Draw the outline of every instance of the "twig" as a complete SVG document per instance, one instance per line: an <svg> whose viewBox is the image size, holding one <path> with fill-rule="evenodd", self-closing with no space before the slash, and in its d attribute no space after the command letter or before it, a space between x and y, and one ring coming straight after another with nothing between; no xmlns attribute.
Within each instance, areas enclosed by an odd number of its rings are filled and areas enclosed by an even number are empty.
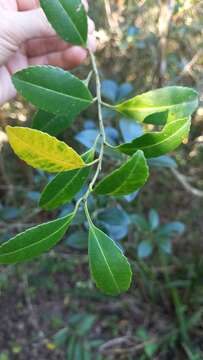
<svg viewBox="0 0 203 360"><path fill-rule="evenodd" d="M157 343L157 338L153 338L151 339L138 344L133 344L133 338L129 336L123 336L125 337L120 337L110 340L104 344L99 348L99 352L102 354L106 355L119 354L128 354L132 353L137 352L143 349L148 345L152 344Z"/></svg>
<svg viewBox="0 0 203 360"><path fill-rule="evenodd" d="M108 23L109 27L112 28L112 21L111 16L112 16L111 12L111 8L109 0L104 0L105 7Z"/></svg>
<svg viewBox="0 0 203 360"><path fill-rule="evenodd" d="M173 168L171 168L171 171L176 178L182 185L186 191L197 197L203 197L203 191L197 189L191 185L188 181L187 177L179 172L179 171Z"/></svg>
<svg viewBox="0 0 203 360"><path fill-rule="evenodd" d="M104 146L106 143L106 138L103 120L102 109L101 87L101 83L95 57L93 53L89 50L90 55L94 73L95 74L96 82L96 86L97 100L98 108L99 128L99 139L98 137L97 142L101 137L101 142L100 146L99 157L97 161L98 163L96 171L94 176L90 184L86 193L83 198L84 201L87 201L88 198L93 189L94 186L96 182L100 172L102 168L102 164L104 153Z"/></svg>

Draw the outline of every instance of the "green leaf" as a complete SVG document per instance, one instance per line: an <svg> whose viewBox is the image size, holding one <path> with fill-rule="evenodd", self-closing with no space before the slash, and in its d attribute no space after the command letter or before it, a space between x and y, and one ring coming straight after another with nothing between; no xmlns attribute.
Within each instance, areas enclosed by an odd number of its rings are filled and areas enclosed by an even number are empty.
<svg viewBox="0 0 203 360"><path fill-rule="evenodd" d="M67 343L68 338L69 334L69 330L68 327L66 327L60 330L55 334L53 338L54 344L58 347L60 347Z"/></svg>
<svg viewBox="0 0 203 360"><path fill-rule="evenodd" d="M128 261L120 249L115 243L112 239L94 225L89 218L89 228L90 226L89 235L88 251L89 257L91 274L95 282L97 287L106 294L114 296L122 293L128 290L131 282L132 272Z"/></svg>
<svg viewBox="0 0 203 360"><path fill-rule="evenodd" d="M35 129L48 133L49 135L56 136L65 131L72 123L74 119L70 116L68 117L64 115L60 116L55 115L44 111L40 110L34 115L32 123L32 128Z"/></svg>
<svg viewBox="0 0 203 360"><path fill-rule="evenodd" d="M146 160L142 151L137 151L130 159L119 168L99 182L95 188L95 192L98 194L107 195L122 196L127 195L137 190L144 185L148 178L149 172Z"/></svg>
<svg viewBox="0 0 203 360"><path fill-rule="evenodd" d="M43 191L40 200L40 204L39 202L40 207L46 210L52 210L71 201L75 196L81 189L85 183L91 171L91 166L85 167L78 170L67 171L59 174L52 180L48 184ZM94 157L94 151L90 150L81 157L87 163L92 162Z"/></svg>
<svg viewBox="0 0 203 360"><path fill-rule="evenodd" d="M131 220L132 224L135 224L137 228L141 231L145 232L146 231L148 232L150 230L149 225L145 218L142 216L138 214L135 214L135 213L131 215Z"/></svg>
<svg viewBox="0 0 203 360"><path fill-rule="evenodd" d="M80 324L77 329L77 334L82 337L86 336L91 330L94 324L96 319L95 315L87 314L85 314Z"/></svg>
<svg viewBox="0 0 203 360"><path fill-rule="evenodd" d="M68 228L71 223L75 213L72 213L64 217L32 228L27 230L4 243L0 247L0 264L11 264L18 263L32 259L51 249L54 246L61 240Z"/></svg>
<svg viewBox="0 0 203 360"><path fill-rule="evenodd" d="M55 30L59 35L61 37L66 41L72 44L77 45L86 46L87 41L88 25L86 12L81 0L40 0L41 5L49 21Z"/></svg>
<svg viewBox="0 0 203 360"><path fill-rule="evenodd" d="M67 350L67 355L66 359L68 360L70 359L74 359L75 357L75 349L77 342L77 340L76 336L73 335L69 337L68 345Z"/></svg>
<svg viewBox="0 0 203 360"><path fill-rule="evenodd" d="M137 96L120 104L114 106L114 109L120 112L126 116L134 119L138 122L144 122L158 124L163 124L167 118L171 120L174 119L187 117L191 115L196 109L198 105L198 93L194 90L190 88L178 86L170 86L172 87L167 87L150 91ZM153 114L157 114L152 117Z"/></svg>
<svg viewBox="0 0 203 360"><path fill-rule="evenodd" d="M185 232L186 228L185 224L181 222L177 221L176 221L164 225L160 227L159 234L159 235L164 236L170 236L174 234L182 235Z"/></svg>
<svg viewBox="0 0 203 360"><path fill-rule="evenodd" d="M23 160L29 165L35 168L50 172L59 172L69 170L78 169L84 167L85 163L76 151L63 142L47 134L40 131L24 127L15 127L7 126L6 129L10 145L18 157Z"/></svg>
<svg viewBox="0 0 203 360"><path fill-rule="evenodd" d="M93 99L91 94L83 81L74 76L70 73L59 68L48 66L37 66L35 67L30 67L14 74L12 78L15 86L18 92L34 105L43 110L58 115L64 115L68 118L73 118L78 115L81 111L85 109L92 103Z"/></svg>
<svg viewBox="0 0 203 360"><path fill-rule="evenodd" d="M184 118L169 122L165 125L162 131L158 132L153 132L145 134L141 137L137 138L130 143L119 145L116 149L123 153L130 155L134 154L138 149L143 150L144 154L147 158L158 157L169 152L174 150L188 137L190 129L191 122L191 118Z"/></svg>

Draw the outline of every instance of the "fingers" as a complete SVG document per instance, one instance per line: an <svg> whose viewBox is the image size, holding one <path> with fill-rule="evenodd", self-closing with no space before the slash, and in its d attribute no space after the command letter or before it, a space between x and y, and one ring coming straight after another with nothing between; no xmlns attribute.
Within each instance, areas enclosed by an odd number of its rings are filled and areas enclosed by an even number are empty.
<svg viewBox="0 0 203 360"><path fill-rule="evenodd" d="M78 46L68 46L65 42L58 40L56 36L55 38L49 38L49 44L44 38L43 42L44 50L49 50L43 53L39 49L38 56L36 56L36 52L33 52L30 47L29 54L30 54L29 63L31 65L48 65L57 66L61 67L65 69L71 69L81 64L86 59L88 51ZM95 51L96 45L94 36L90 34L89 38L89 42L88 47L93 51ZM35 39L36 43L40 40L36 40ZM34 56L31 55L34 54Z"/></svg>
<svg viewBox="0 0 203 360"><path fill-rule="evenodd" d="M14 97L15 97L16 93L15 89L12 83L10 74L6 67L2 66L4 67L0 67L0 80L1 78L0 85L0 106L4 104L7 100L8 101Z"/></svg>
<svg viewBox="0 0 203 360"><path fill-rule="evenodd" d="M93 34L95 30L95 24L93 20L89 18L88 19L88 32L89 34Z"/></svg>
<svg viewBox="0 0 203 360"><path fill-rule="evenodd" d="M88 5L88 1L86 0L82 0L82 2L87 12L88 12L89 6Z"/></svg>
<svg viewBox="0 0 203 360"><path fill-rule="evenodd" d="M50 53L45 55L32 58L29 59L29 64L32 65L49 65L61 67L65 69L71 69L80 65L86 59L87 55L87 51L77 46L73 46L63 51Z"/></svg>
<svg viewBox="0 0 203 360"><path fill-rule="evenodd" d="M25 11L34 9L40 6L39 0L17 0L17 4L19 12L20 11ZM86 0L82 0L83 3L85 7L86 11L88 11L88 1Z"/></svg>
<svg viewBox="0 0 203 360"><path fill-rule="evenodd" d="M20 11L26 11L34 9L38 7L39 7L39 0L17 0L17 4L19 12Z"/></svg>
<svg viewBox="0 0 203 360"><path fill-rule="evenodd" d="M21 44L27 40L39 37L53 36L55 35L55 31L53 30L51 26L48 22L42 10L43 9L38 8L38 9L22 12L18 12L13 15L14 17L16 33L16 38L19 44Z"/></svg>
<svg viewBox="0 0 203 360"><path fill-rule="evenodd" d="M65 50L71 46L57 36L52 36L54 37L46 37L28 40L26 44L26 53L28 57L33 57L38 56L45 55L52 52L57 52ZM89 19L89 42L92 49L92 51L95 47L94 46L93 33L95 28L94 25L93 21Z"/></svg>
<svg viewBox="0 0 203 360"><path fill-rule="evenodd" d="M55 31L53 30L41 8L37 9L23 12L19 12L13 13L14 20L15 36L17 39L18 45L30 39L43 37L52 36L56 35ZM90 35L95 29L94 22L90 19L88 19L88 28Z"/></svg>
<svg viewBox="0 0 203 360"><path fill-rule="evenodd" d="M57 36L52 36L54 37L50 37L35 39L29 40L26 44L26 53L28 57L33 57L45 55L49 53L63 51L70 47L66 42L62 40Z"/></svg>

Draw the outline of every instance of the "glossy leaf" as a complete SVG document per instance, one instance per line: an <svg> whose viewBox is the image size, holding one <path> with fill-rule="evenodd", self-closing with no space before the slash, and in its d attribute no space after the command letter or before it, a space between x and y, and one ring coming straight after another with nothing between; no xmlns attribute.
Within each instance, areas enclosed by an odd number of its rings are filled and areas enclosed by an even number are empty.
<svg viewBox="0 0 203 360"><path fill-rule="evenodd" d="M77 78L67 71L65 71L60 68L49 66L37 66L35 67L30 67L14 74L12 78L15 86L18 92L34 105L43 110L58 115L64 115L68 118L73 118L79 114L83 110L87 108L93 102L92 96L84 82Z"/></svg>
<svg viewBox="0 0 203 360"><path fill-rule="evenodd" d="M163 124L162 119L166 120L166 117L164 117L164 113L166 113L169 119L174 119L188 117L194 112L198 105L198 93L194 90L190 88L178 86L173 86L160 89L153 90L137 96L131 99L119 104L113 108L126 116L134 119L138 122L144 122L150 123ZM149 116L154 114L156 115L150 119ZM161 118L160 116L156 113L161 113Z"/></svg>
<svg viewBox="0 0 203 360"><path fill-rule="evenodd" d="M59 172L63 171L76 169L84 167L86 165L82 159L73 149L63 142L58 140L54 137L40 131L28 128L18 127L13 127L7 126L6 129L10 145L18 157L23 160L29 165L35 168L50 172Z"/></svg>
<svg viewBox="0 0 203 360"><path fill-rule="evenodd" d="M91 166L85 167L78 170L67 171L59 174L47 185L42 193L39 204L42 209L48 210L52 210L71 201L75 196L81 189L85 183L91 171ZM87 163L93 161L94 153L91 149L81 158Z"/></svg>
<svg viewBox="0 0 203 360"><path fill-rule="evenodd" d="M184 118L182 119L175 120L168 123L164 126L163 130L159 132L155 132L147 133L140 137L134 140L130 143L123 144L117 147L117 151L118 150L126 154L131 155L135 153L138 149L143 150L144 154L147 158L158 157L164 154L174 150L183 142L183 140L187 139L189 133L191 122L191 118Z"/></svg>
<svg viewBox="0 0 203 360"><path fill-rule="evenodd" d="M128 290L131 280L132 275L130 266L127 259L123 254L119 247L115 243L112 239L99 229L91 222L89 222L90 229L89 232L89 238L88 251L89 255L90 267L91 274L95 282L97 287L106 294L114 296L122 293Z"/></svg>
<svg viewBox="0 0 203 360"><path fill-rule="evenodd" d="M147 180L149 173L147 164L146 160L142 151L137 151L130 159L119 168L99 182L95 188L95 192L98 194L107 195L122 196L127 195L137 190L144 185Z"/></svg>
<svg viewBox="0 0 203 360"><path fill-rule="evenodd" d="M53 27L59 35L61 37L66 41L72 44L77 45L86 46L88 29L86 12L82 3L81 0L40 0L41 5L49 21Z"/></svg>
<svg viewBox="0 0 203 360"><path fill-rule="evenodd" d="M33 259L35 257L40 255L45 252L49 250L54 246L61 240L68 228L74 216L74 213L72 213L67 216L32 228L16 236L0 246L0 264L10 264L17 263Z"/></svg>
<svg viewBox="0 0 203 360"><path fill-rule="evenodd" d="M69 117L61 115L56 115L46 112L42 110L40 110L34 115L32 123L32 128L35 129L48 133L49 135L56 136L60 134L66 130L72 123L74 119L70 115Z"/></svg>

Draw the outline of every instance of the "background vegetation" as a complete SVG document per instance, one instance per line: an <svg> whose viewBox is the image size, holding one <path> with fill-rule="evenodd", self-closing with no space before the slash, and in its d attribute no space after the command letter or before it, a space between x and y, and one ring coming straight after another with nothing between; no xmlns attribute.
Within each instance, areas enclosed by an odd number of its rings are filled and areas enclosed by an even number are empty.
<svg viewBox="0 0 203 360"><path fill-rule="evenodd" d="M93 359L183 360L188 359L196 360L203 359L203 291L202 280L203 272L202 241L203 225L202 221L203 189L203 124L202 119L203 107L202 102L194 117L190 140L170 156L151 163L152 173L149 181L142 192L119 200L110 199L107 205L105 198L96 204L93 198L91 205L95 219L120 245L124 243L135 274L135 280L130 292L117 298L105 297L96 290L89 279L86 251L87 239L83 214L77 217L75 231L50 253L28 264L13 267L2 267L0 273L0 360L20 359L69 359L67 360ZM95 0L91 7L91 14L97 24L98 48L98 60L103 81L103 96L112 102L153 88L175 84L191 86L198 90L201 98L203 90L203 2L196 0L128 0L104 1ZM4 241L13 235L29 226L51 218L50 214L39 209L37 205L40 191L47 181L47 174L29 168L16 158L8 146L4 129L7 124L18 125L29 124L34 110L19 99L10 104L6 104L0 112L0 141L2 145L0 163L0 241ZM87 111L64 136L64 140L76 139L71 144L82 152L92 144L96 130L95 113ZM110 140L116 143L120 137L126 138L132 133L136 134L143 130L138 126L128 127L125 120L121 121L110 112L104 112L105 122ZM76 70L83 78L88 74L88 66Z"/></svg>

